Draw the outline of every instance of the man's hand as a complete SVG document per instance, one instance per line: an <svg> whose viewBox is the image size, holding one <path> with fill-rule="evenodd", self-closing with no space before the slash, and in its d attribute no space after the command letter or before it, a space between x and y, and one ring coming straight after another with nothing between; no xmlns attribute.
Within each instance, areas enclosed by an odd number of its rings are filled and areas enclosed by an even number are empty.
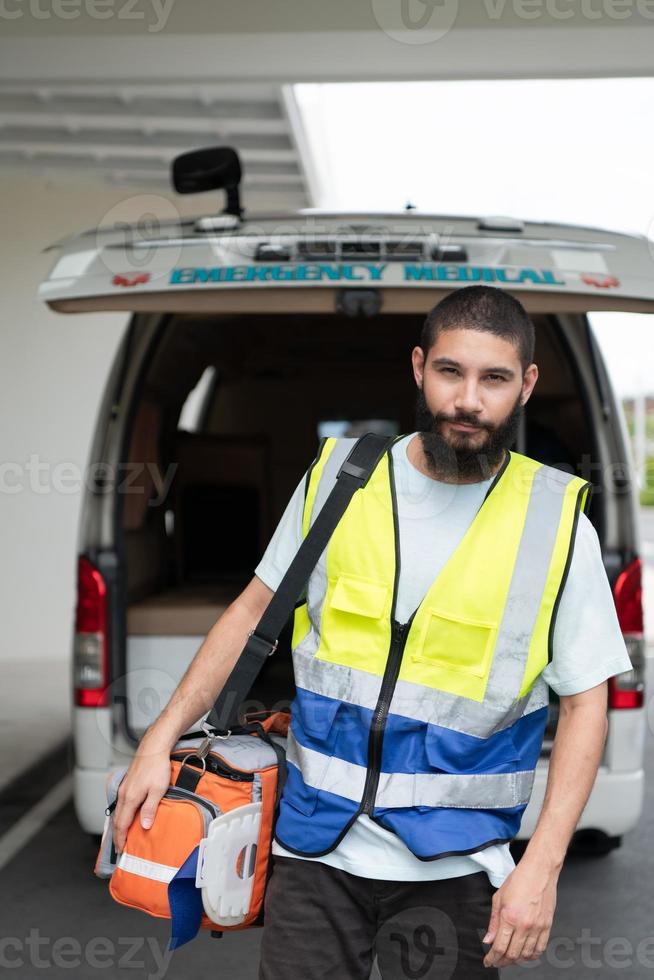
<svg viewBox="0 0 654 980"><path fill-rule="evenodd" d="M113 837L116 852L122 852L128 831L140 806L140 820L143 827L148 830L155 818L159 803L170 783L171 775L171 764L169 750L143 750L139 749L119 787L116 808L114 812Z"/></svg>
<svg viewBox="0 0 654 980"><path fill-rule="evenodd" d="M492 897L492 910L488 932L482 941L493 943L483 960L484 966L501 967L537 959L546 949L553 920L556 904L558 873L546 868L539 863L526 861L524 857Z"/></svg>

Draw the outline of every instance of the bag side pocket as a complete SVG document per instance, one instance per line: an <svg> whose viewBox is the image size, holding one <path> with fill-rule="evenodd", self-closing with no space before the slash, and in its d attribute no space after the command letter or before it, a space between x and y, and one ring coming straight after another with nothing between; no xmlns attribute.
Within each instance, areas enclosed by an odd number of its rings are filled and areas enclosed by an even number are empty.
<svg viewBox="0 0 654 980"><path fill-rule="evenodd" d="M115 870L109 885L110 894L119 903L142 910L153 916L170 918L170 908L167 886L205 835L207 823L203 807L195 801L175 795L169 796L168 791L160 801L154 822L148 830L143 828L138 817L134 819L128 831L124 849L118 858Z"/></svg>
<svg viewBox="0 0 654 980"><path fill-rule="evenodd" d="M127 766L111 771L108 777L106 787L107 805L102 837L94 868L94 875L104 879L111 878L115 870L118 856L113 843L114 816L119 786L127 771Z"/></svg>

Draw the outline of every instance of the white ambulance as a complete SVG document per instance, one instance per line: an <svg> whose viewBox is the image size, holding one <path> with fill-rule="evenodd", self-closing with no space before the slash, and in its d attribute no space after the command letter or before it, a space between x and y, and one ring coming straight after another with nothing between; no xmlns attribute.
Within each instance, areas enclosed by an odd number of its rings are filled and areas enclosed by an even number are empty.
<svg viewBox="0 0 654 980"><path fill-rule="evenodd" d="M185 154L173 163L174 184L180 193L225 188L228 202L224 213L169 224L148 238L137 228L87 232L57 244L57 261L39 293L52 310L87 317L96 311L127 311L130 318L109 374L97 419L78 539L77 607L73 646L74 680L75 805L81 826L91 834L102 831L106 771L128 760L142 732L160 712L212 625L251 577L285 504L324 435L412 431L415 389L409 358L426 312L450 290L472 283L492 283L514 292L534 319L539 380L526 408L526 422L513 448L551 465L565 467L594 483L591 512L634 670L608 680L609 733L596 782L575 836L590 853L607 853L638 823L644 802L645 666L637 499L624 419L588 320L589 311L654 312L652 257L647 239L587 228L512 220L420 214L337 214L306 210L291 214L244 215L239 203L239 159L228 147ZM268 707L293 700L294 686L288 632L260 675L250 696ZM549 724L519 839L531 836L542 802L559 703L552 691Z"/></svg>

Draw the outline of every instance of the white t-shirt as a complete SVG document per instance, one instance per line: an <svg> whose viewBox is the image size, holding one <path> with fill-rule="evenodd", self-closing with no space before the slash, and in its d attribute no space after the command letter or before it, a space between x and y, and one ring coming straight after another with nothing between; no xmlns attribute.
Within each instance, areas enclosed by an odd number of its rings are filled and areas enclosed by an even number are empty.
<svg viewBox="0 0 654 980"><path fill-rule="evenodd" d="M541 674L557 695L569 695L592 688L609 677L631 669L631 663L620 628L595 529L586 515L580 512L573 554L555 622L552 659ZM450 558L479 509L493 478L470 484L443 483L422 474L409 460L405 452L415 432L395 442L393 449L401 559L396 608L396 621L405 623L419 605L440 570ZM417 858L398 836L361 813L336 848L323 856L302 859L319 861L363 877L403 881L441 879L486 870L491 883L498 888L515 867L508 843L490 846L472 854L449 856L426 862ZM302 541L302 517L305 495L305 476L296 489L255 573L270 589L275 590ZM273 840L272 854L298 858Z"/></svg>

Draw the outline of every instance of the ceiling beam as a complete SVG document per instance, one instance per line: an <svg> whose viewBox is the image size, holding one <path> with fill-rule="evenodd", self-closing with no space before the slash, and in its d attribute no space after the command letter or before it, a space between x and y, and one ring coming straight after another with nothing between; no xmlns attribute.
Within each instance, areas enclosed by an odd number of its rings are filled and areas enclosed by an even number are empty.
<svg viewBox="0 0 654 980"><path fill-rule="evenodd" d="M6 37L0 40L0 79L13 82L42 79L44 86L62 82L165 83L188 83L245 82L290 83L300 81L358 81L499 78L630 77L654 74L654 21L636 26L618 22L610 25L566 28L541 26L509 28L451 30L437 40L419 44L417 32L407 32L404 41L383 30L247 34L177 35L65 37Z"/></svg>

